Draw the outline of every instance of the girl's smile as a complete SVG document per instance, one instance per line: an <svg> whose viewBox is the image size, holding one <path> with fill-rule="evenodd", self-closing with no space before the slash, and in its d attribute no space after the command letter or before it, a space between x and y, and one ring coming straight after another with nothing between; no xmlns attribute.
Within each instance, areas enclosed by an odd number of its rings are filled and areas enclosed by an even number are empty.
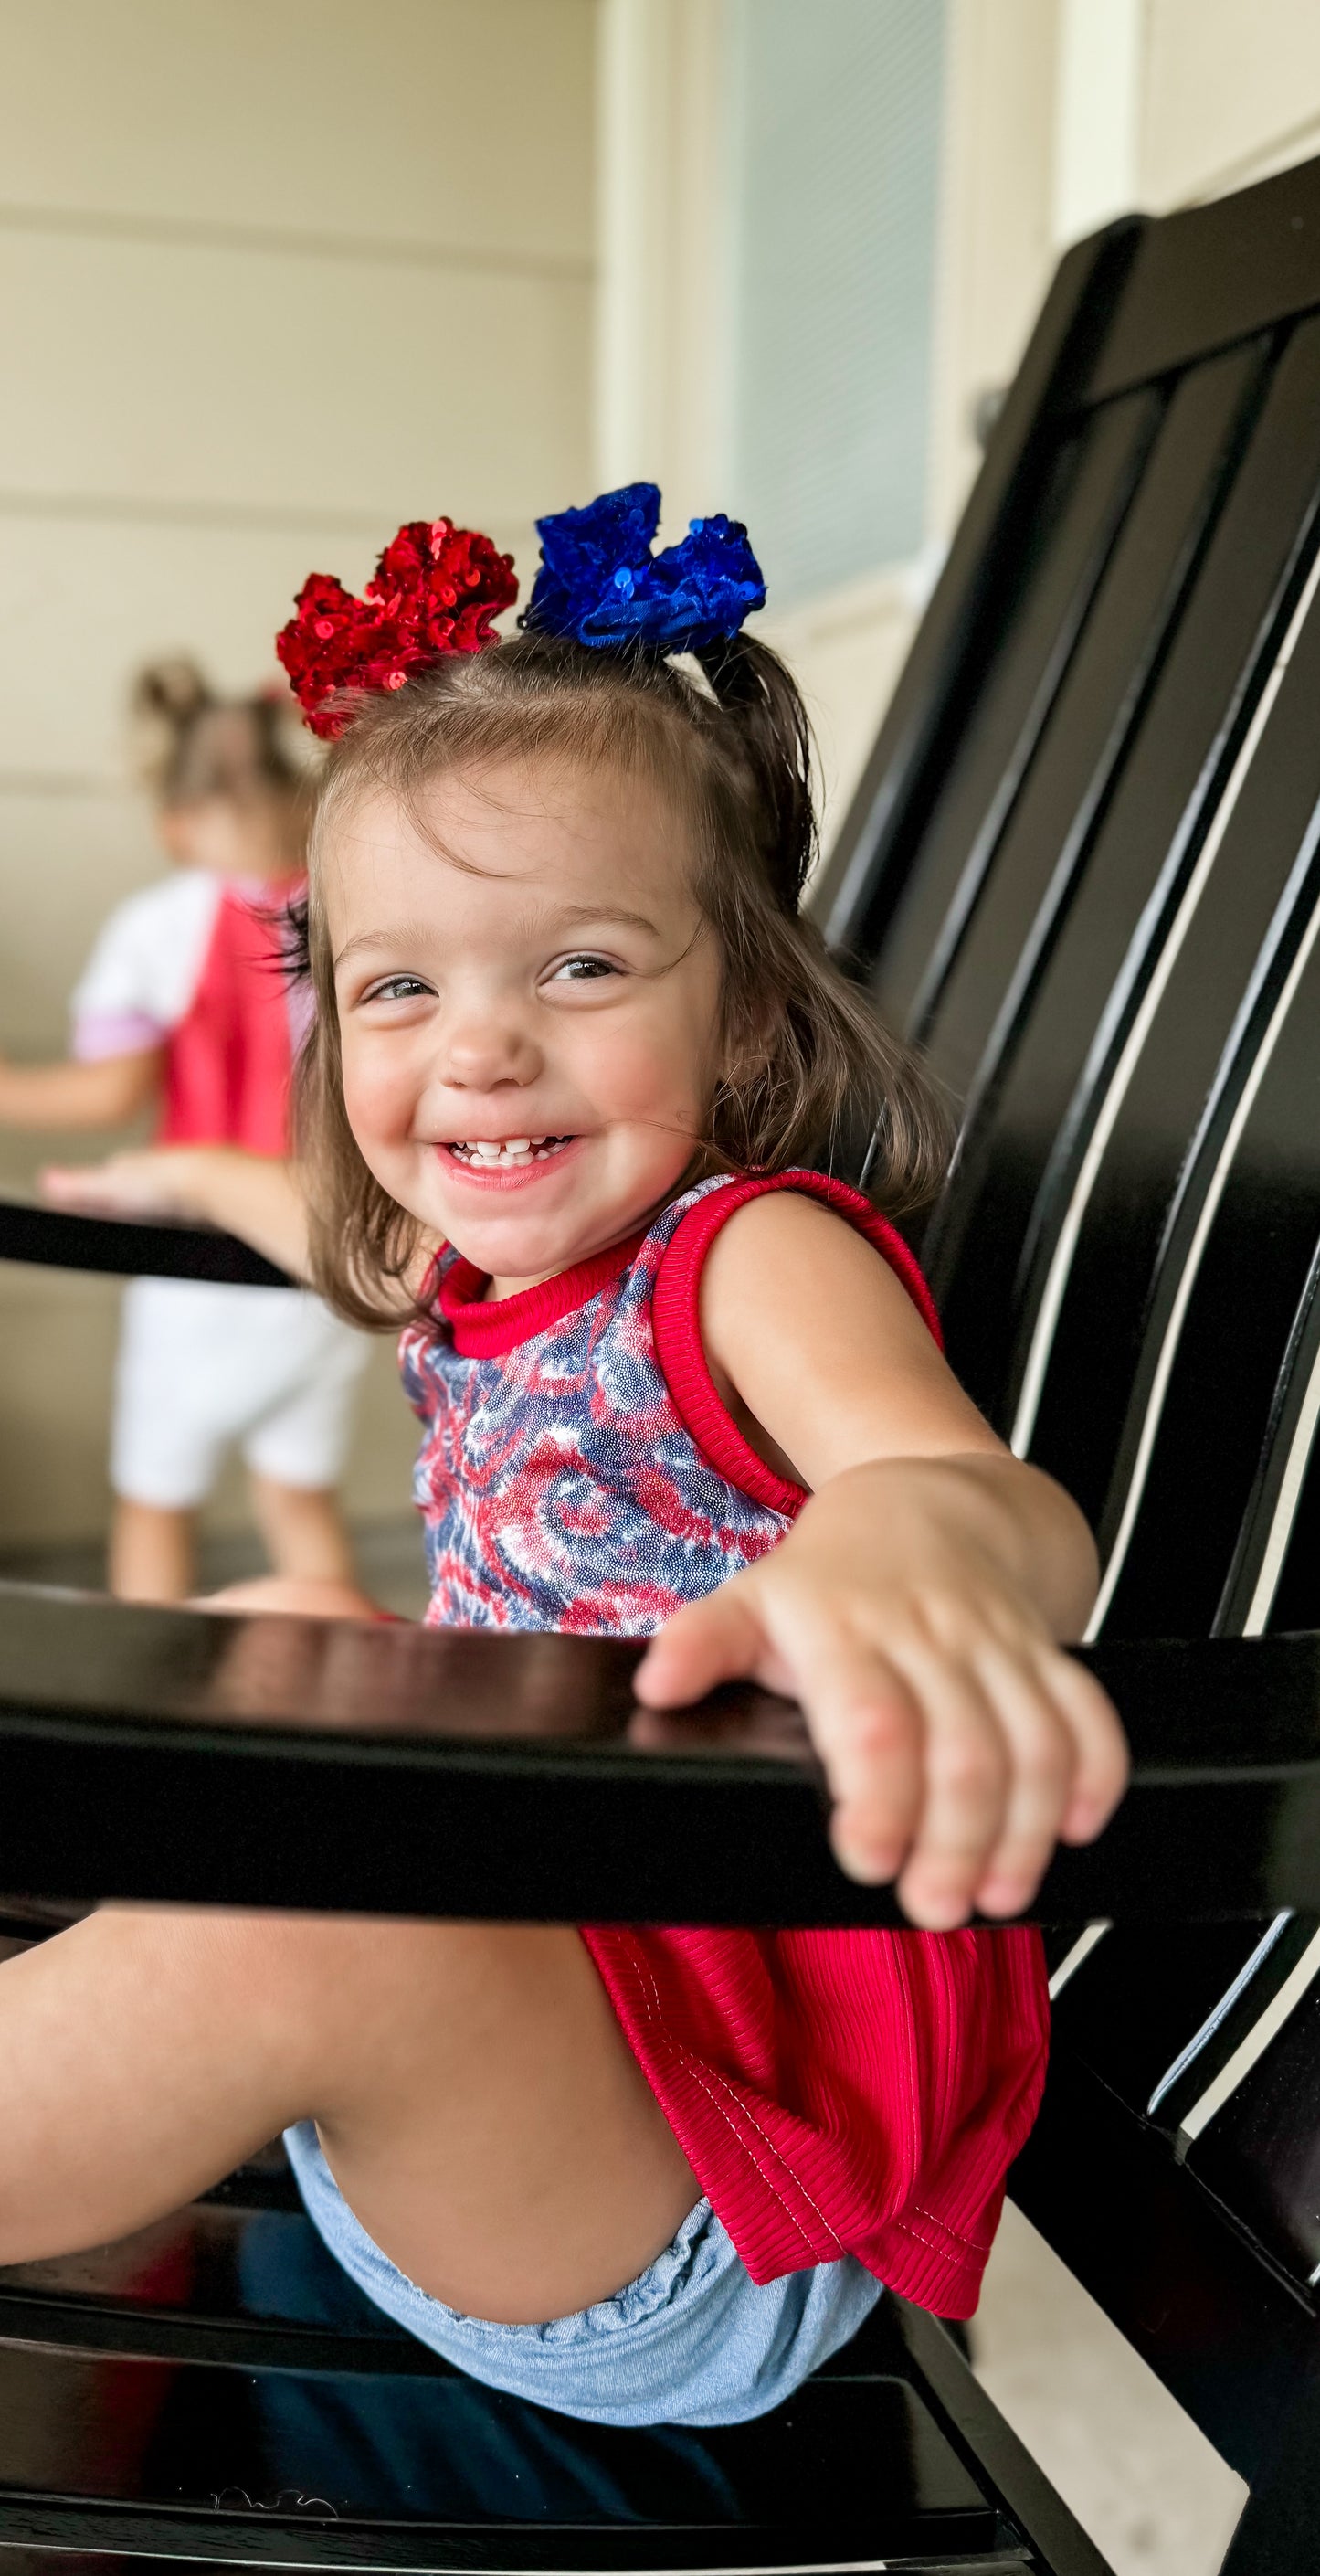
<svg viewBox="0 0 1320 2576"><path fill-rule="evenodd" d="M506 1189L523 1187L548 1177L547 1166L569 1159L586 1141L580 1136L522 1137L499 1140L460 1140L439 1144L436 1150L453 1168L453 1176L479 1189Z"/></svg>
<svg viewBox="0 0 1320 2576"><path fill-rule="evenodd" d="M559 763L535 778L508 761L472 777L449 774L432 783L422 817L381 796L362 802L336 840L325 893L334 949L346 1111L365 1162L393 1197L492 1279L495 1295L545 1278L630 1235L680 1187L705 1129L715 1080L721 985L717 948L690 889L691 855L675 812L640 781Z"/></svg>

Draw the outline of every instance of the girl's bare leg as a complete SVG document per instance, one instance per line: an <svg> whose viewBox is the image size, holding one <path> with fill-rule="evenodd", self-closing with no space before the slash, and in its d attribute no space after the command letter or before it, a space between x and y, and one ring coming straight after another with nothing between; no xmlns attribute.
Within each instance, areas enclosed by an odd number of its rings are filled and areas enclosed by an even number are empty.
<svg viewBox="0 0 1320 2576"><path fill-rule="evenodd" d="M119 1496L113 1508L109 1546L109 1590L120 1598L144 1602L175 1602L185 1599L195 1585L195 1513L189 1508L162 1508Z"/></svg>
<svg viewBox="0 0 1320 2576"><path fill-rule="evenodd" d="M413 2281L459 2310L506 2322L543 2321L612 2294L656 2257L699 2194L695 2180L622 2036L584 1947L570 1928L109 1907L0 1969L0 2264L106 2242L180 2206L294 2119L316 2117L331 2167L364 2227Z"/></svg>
<svg viewBox="0 0 1320 2576"><path fill-rule="evenodd" d="M254 1517L276 1575L296 1580L353 1586L354 1576L352 1551L335 1492L331 1489L305 1489L285 1484L251 1469L250 1488Z"/></svg>
<svg viewBox="0 0 1320 2576"><path fill-rule="evenodd" d="M698 2196L698 2186L619 2029L584 1945L569 1927L409 1921L110 1906L0 1970L0 2265L113 2240L182 2205L296 2119L315 2117L332 2170L364 2226L406 2275L451 2306L501 2322L542 2322L613 2294L661 2252ZM373 1606L351 1588L270 1580L229 1587L213 1607L360 1616Z"/></svg>

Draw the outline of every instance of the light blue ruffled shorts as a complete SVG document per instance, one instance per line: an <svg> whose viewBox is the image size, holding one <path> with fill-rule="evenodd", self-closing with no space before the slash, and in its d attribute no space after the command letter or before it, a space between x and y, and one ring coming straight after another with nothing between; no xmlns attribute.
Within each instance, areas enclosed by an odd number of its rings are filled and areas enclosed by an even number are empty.
<svg viewBox="0 0 1320 2576"><path fill-rule="evenodd" d="M426 2294L400 2272L362 2228L340 2192L321 2151L314 2123L306 2122L285 2132L285 2144L308 2214L331 2254L375 2305L459 2369L488 2385L572 2417L604 2425L708 2427L751 2420L785 2400L815 2368L851 2339L880 2295L880 2283L852 2256L755 2285L708 2201L700 2199L662 2254L618 2294L572 2315L541 2324L505 2325L466 2316Z"/></svg>

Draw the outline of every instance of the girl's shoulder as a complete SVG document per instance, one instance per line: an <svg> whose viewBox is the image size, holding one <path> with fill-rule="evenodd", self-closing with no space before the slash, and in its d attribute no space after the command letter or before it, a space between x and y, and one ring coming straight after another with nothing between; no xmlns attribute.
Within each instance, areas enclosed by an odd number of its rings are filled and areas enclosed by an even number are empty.
<svg viewBox="0 0 1320 2576"><path fill-rule="evenodd" d="M224 892L221 879L201 869L175 869L124 897L108 914L99 935L102 942L111 941L144 945L186 939L209 927Z"/></svg>
<svg viewBox="0 0 1320 2576"><path fill-rule="evenodd" d="M74 1023L139 1016L163 1033L183 1015L202 967L220 902L220 881L197 870L180 870L138 890L115 907L101 927L72 998Z"/></svg>
<svg viewBox="0 0 1320 2576"><path fill-rule="evenodd" d="M810 1169L791 1169L782 1173L747 1177L718 1176L698 1184L670 1206L649 1232L639 1267L650 1272L646 1282L660 1334L673 1327L696 1330L701 1278L716 1240L741 1238L756 1262L773 1264L777 1247L798 1231L808 1208L813 1212L806 1222L827 1248L829 1234L820 1232L819 1215L827 1216L877 1252L902 1285L937 1342L941 1339L938 1315L919 1263L895 1227L853 1186Z"/></svg>

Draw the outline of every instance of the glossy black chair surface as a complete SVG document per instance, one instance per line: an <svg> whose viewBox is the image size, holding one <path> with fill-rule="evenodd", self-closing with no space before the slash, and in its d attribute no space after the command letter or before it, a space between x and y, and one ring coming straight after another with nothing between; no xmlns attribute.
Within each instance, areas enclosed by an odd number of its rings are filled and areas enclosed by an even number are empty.
<svg viewBox="0 0 1320 2576"><path fill-rule="evenodd" d="M858 1886L838 1869L827 1846L823 1784L796 1707L750 1688L728 1688L689 1710L661 1717L634 1704L629 1682L640 1648L609 1640L448 1634L410 1626L127 1607L100 1598L0 1583L0 1885L76 1902L110 1897L496 1918L901 1926L893 1890ZM1138 1640L1085 1650L1127 1717L1135 1755L1132 1785L1114 1824L1095 1846L1056 1854L1034 1909L1040 1920L1066 1923L1097 1910L1132 1922L1255 1917L1279 1906L1320 1906L1320 1637L1164 1645Z"/></svg>

